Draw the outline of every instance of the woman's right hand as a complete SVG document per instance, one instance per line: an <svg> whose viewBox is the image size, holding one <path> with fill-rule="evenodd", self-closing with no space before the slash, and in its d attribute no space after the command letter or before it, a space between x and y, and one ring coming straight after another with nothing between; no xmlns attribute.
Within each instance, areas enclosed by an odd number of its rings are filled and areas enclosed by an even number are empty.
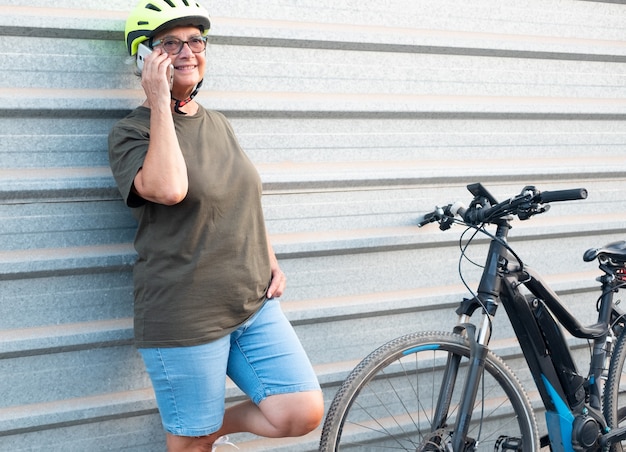
<svg viewBox="0 0 626 452"><path fill-rule="evenodd" d="M173 63L168 54L163 51L160 47L157 47L145 58L141 81L142 86L146 95L149 107L154 107L161 102L169 107L171 99L169 77L170 65Z"/></svg>

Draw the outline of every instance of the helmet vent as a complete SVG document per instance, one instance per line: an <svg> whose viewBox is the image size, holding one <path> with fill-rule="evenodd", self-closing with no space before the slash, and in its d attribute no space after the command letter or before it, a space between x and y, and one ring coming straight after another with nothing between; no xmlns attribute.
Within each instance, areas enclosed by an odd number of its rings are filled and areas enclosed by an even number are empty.
<svg viewBox="0 0 626 452"><path fill-rule="evenodd" d="M187 0L183 0L183 2L185 5L186 6L190 6Z"/></svg>
<svg viewBox="0 0 626 452"><path fill-rule="evenodd" d="M151 3L149 3L146 5L146 9L150 9L159 12L161 12L161 9Z"/></svg>
<svg viewBox="0 0 626 452"><path fill-rule="evenodd" d="M174 8L177 6L170 0L165 0L165 1L170 7Z"/></svg>

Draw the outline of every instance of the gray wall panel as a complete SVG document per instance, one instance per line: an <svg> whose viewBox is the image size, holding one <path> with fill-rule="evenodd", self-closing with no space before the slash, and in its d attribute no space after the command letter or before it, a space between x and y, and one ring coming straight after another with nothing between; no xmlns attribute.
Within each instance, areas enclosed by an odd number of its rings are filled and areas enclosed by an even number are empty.
<svg viewBox="0 0 626 452"><path fill-rule="evenodd" d="M456 301L467 295L456 274L459 230L416 229L415 217L441 203L470 200L464 185L481 180L501 199L532 183L546 191L581 186L590 190L587 201L556 204L548 214L515 226L510 236L527 263L544 272L573 312L589 319L597 296L596 265L581 262L584 250L624 237L626 202L626 5L614 1L522 0L511 2L436 0L342 1L284 0L207 2L213 21L206 83L197 99L207 107L223 111L232 122L241 143L259 169L264 185L264 209L274 247L290 282L282 304L316 367L328 403L349 369L376 346L402 333L452 323ZM132 277L134 221L120 198L108 168L106 138L111 125L142 100L142 90L127 61L122 37L125 17L135 1L57 0L0 0L0 69L0 354L0 450L102 451L107 450L164 451L163 435L148 380L132 343ZM314 451L320 434L318 430L304 438L269 440L244 434L233 437L243 451ZM494 346L520 373L530 392L534 391L505 317L500 315ZM242 394L228 382L228 404L241 400ZM586 346L572 339L573 350L584 360ZM477 270L465 265L467 280L476 281ZM478 257L483 245L470 250Z"/></svg>

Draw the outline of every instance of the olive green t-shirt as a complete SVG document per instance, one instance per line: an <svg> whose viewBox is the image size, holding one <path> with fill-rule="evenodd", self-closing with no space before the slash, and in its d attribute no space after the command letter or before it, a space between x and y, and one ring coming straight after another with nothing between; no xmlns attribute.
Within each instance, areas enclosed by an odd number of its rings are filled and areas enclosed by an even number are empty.
<svg viewBox="0 0 626 452"><path fill-rule="evenodd" d="M200 106L196 115L175 115L174 121L180 147L186 162L189 182L188 195L179 205L167 206L146 201L132 192L134 177L143 164L150 138L150 109L140 106L115 125L109 135L109 158L112 171L124 199L138 221L135 244L138 256L134 269L134 318L135 342L138 347L165 347L199 345L229 334L254 313L264 301L271 274L266 233L261 204L262 186L258 173L241 148L227 119L220 113L207 110Z"/></svg>

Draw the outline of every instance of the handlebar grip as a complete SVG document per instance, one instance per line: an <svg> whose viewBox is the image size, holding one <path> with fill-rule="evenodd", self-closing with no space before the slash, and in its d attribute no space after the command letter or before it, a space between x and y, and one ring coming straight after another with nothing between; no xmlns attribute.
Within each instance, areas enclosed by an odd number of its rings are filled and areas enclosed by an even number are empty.
<svg viewBox="0 0 626 452"><path fill-rule="evenodd" d="M418 217L417 222L418 227L421 227L426 225L432 222L436 221L436 213L437 212L433 211Z"/></svg>
<svg viewBox="0 0 626 452"><path fill-rule="evenodd" d="M586 199L588 194L587 190L583 188L579 188L577 189L572 189L552 191L547 191L541 192L539 198L540 202L545 203L564 201Z"/></svg>

